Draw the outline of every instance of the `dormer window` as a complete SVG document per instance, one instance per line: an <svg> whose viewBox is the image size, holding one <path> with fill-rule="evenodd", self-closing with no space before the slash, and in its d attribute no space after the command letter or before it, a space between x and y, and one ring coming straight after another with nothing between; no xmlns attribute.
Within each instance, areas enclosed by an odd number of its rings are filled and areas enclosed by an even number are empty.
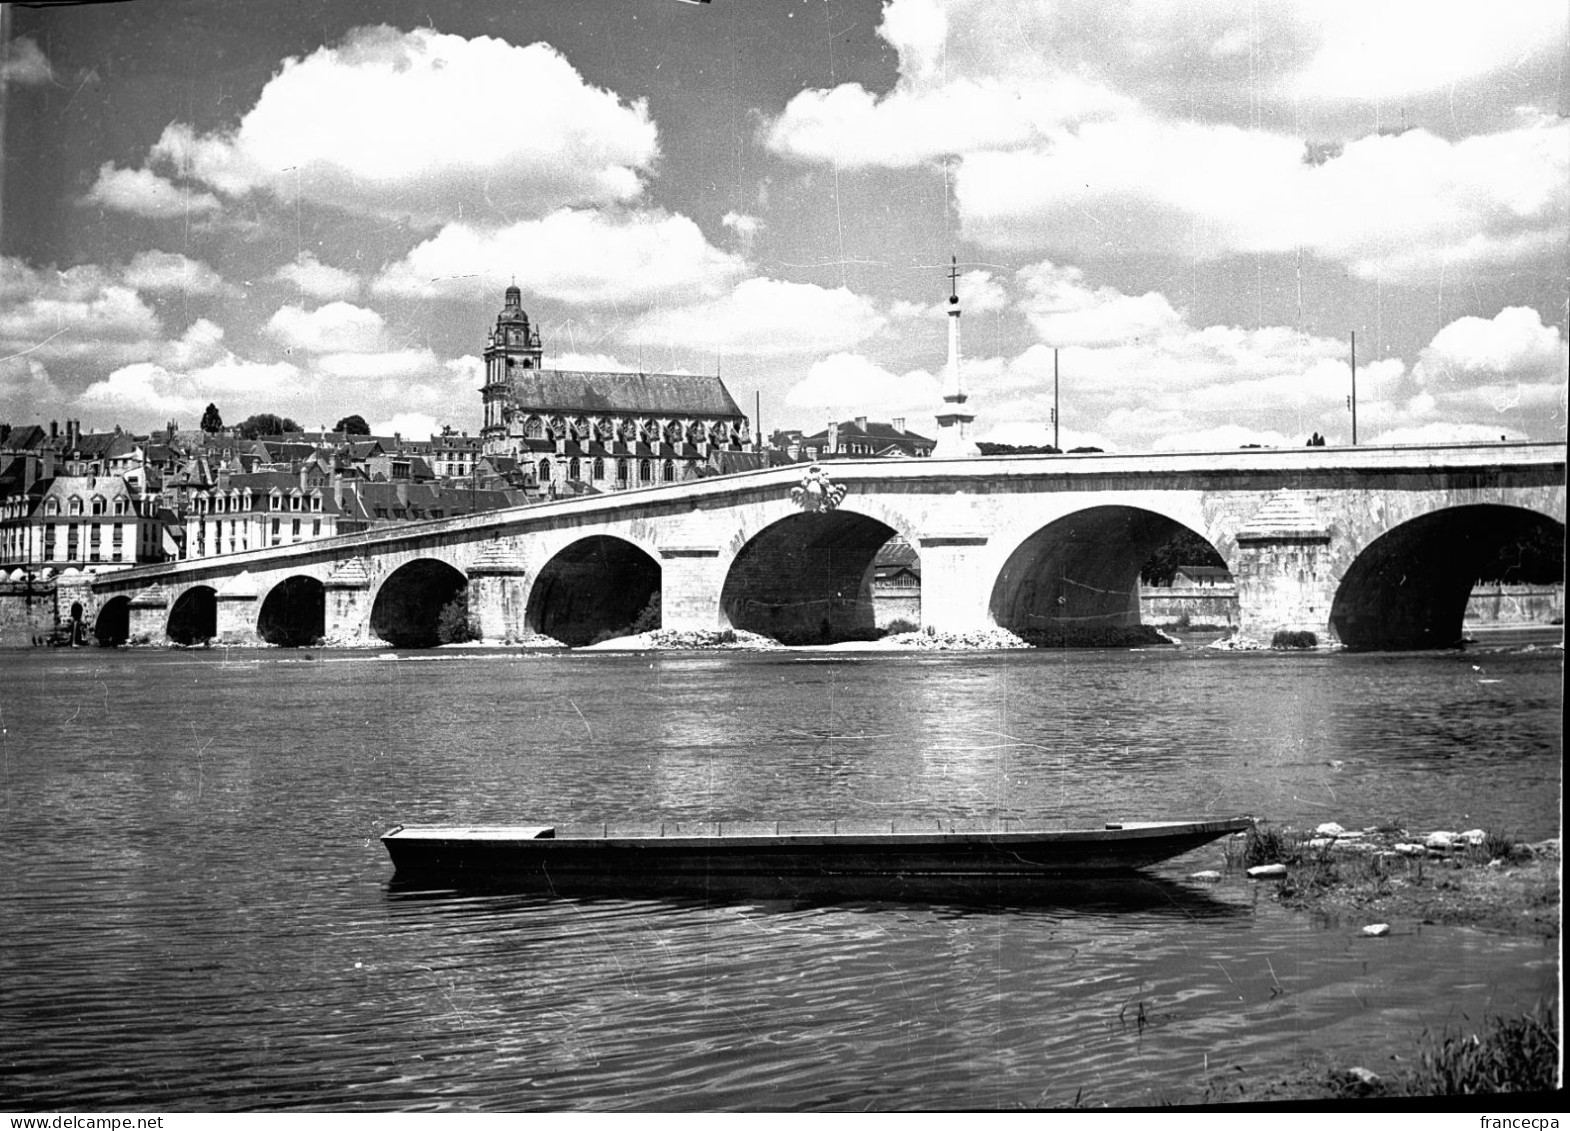
<svg viewBox="0 0 1570 1131"><path fill-rule="evenodd" d="M83 510L82 500L78 497L72 496L69 501L68 508L68 513L73 516L82 514Z"/></svg>
<svg viewBox="0 0 1570 1131"><path fill-rule="evenodd" d="M51 498L45 501L44 510L45 516L54 516L59 514L59 503L57 499Z"/></svg>
<svg viewBox="0 0 1570 1131"><path fill-rule="evenodd" d="M269 509L272 511L282 511L282 499L280 494L275 492L270 494L270 502Z"/></svg>
<svg viewBox="0 0 1570 1131"><path fill-rule="evenodd" d="M100 496L94 496L91 501L91 514L95 516L100 516L106 514L106 500Z"/></svg>
<svg viewBox="0 0 1570 1131"><path fill-rule="evenodd" d="M114 499L113 512L116 515L125 515L127 512L127 500L123 495Z"/></svg>
<svg viewBox="0 0 1570 1131"><path fill-rule="evenodd" d="M299 511L301 508L301 497L297 494L295 494L290 496L290 511Z"/></svg>

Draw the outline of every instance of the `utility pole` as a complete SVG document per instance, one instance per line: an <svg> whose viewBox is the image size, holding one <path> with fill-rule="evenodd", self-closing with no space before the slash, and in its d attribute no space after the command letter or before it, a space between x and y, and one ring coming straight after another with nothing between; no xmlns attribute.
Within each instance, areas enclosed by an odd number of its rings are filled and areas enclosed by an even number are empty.
<svg viewBox="0 0 1570 1131"><path fill-rule="evenodd" d="M1355 330L1351 334L1351 394L1349 398L1349 404L1352 420L1352 445L1357 447L1357 410L1356 387L1356 349Z"/></svg>
<svg viewBox="0 0 1570 1131"><path fill-rule="evenodd" d="M1055 346L1054 351L1054 404L1052 414L1054 429L1054 439L1053 446L1061 452L1061 447L1059 441L1059 385L1058 350Z"/></svg>

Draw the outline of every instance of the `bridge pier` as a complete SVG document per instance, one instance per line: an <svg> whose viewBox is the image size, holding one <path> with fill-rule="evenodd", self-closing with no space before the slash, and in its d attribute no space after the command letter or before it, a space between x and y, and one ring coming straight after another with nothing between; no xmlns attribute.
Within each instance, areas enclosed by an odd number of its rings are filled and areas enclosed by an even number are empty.
<svg viewBox="0 0 1570 1131"><path fill-rule="evenodd" d="M510 544L496 542L486 549L468 572L467 605L471 622L477 626L482 640L488 643L513 643L523 640L529 633L527 622L528 572L521 554Z"/></svg>
<svg viewBox="0 0 1570 1131"><path fill-rule="evenodd" d="M1240 635L1268 645L1279 631L1314 633L1320 644L1336 642L1330 616L1339 580L1332 573L1331 531L1307 503L1284 492L1261 509L1236 535L1237 553L1232 566L1239 601Z"/></svg>
<svg viewBox="0 0 1570 1131"><path fill-rule="evenodd" d="M163 645L168 643L167 624L170 603L168 592L161 585L154 585L137 593L130 601L128 623L128 639L152 644Z"/></svg>
<svg viewBox="0 0 1570 1131"><path fill-rule="evenodd" d="M231 645L253 645L261 642L257 630L259 589L249 571L243 571L218 589L215 595L216 605L216 642Z"/></svg>
<svg viewBox="0 0 1570 1131"><path fill-rule="evenodd" d="M725 580L725 571L720 568L718 546L672 545L660 549L661 567L661 628L679 631L703 631L731 627L721 608L721 594Z"/></svg>
<svg viewBox="0 0 1570 1131"><path fill-rule="evenodd" d="M921 568L921 619L923 628L939 632L985 631L996 626L989 607L991 579L981 560L988 538L985 534L965 532L919 536Z"/></svg>
<svg viewBox="0 0 1570 1131"><path fill-rule="evenodd" d="M336 643L356 644L365 642L370 613L370 574L363 559L354 558L338 566L323 584L325 593L324 632L326 638Z"/></svg>

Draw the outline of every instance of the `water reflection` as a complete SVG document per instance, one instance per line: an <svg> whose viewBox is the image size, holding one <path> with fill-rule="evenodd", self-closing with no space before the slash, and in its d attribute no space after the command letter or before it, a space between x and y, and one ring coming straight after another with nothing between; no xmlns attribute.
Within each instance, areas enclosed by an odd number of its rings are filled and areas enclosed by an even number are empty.
<svg viewBox="0 0 1570 1131"><path fill-rule="evenodd" d="M4 1102L18 1107L249 1110L616 1110L1000 1107L1021 1104L1193 1102L1216 1073L1291 1071L1312 1051L1363 1064L1408 1050L1418 1031L1525 1007L1556 988L1555 948L1538 940L1410 924L1387 940L1363 940L1359 922L1319 922L1282 908L1241 878L1197 889L1183 875L1219 863L1219 846L1171 863L1131 887L1044 897L990 890L895 901L884 892L648 899L402 891L377 836L393 823L529 823L1029 819L1055 825L1251 813L1283 822L1503 828L1526 840L1558 833L1560 664L1553 654L1489 655L1486 685L1467 657L1225 656L1174 653L923 656L571 655L497 651L400 658L212 651L0 655L0 905L0 1057Z"/></svg>

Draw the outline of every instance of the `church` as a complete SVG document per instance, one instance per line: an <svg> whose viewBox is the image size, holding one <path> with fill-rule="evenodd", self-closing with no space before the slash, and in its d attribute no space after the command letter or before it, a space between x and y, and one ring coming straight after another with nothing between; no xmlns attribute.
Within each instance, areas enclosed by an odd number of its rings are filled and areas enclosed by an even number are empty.
<svg viewBox="0 0 1570 1131"><path fill-rule="evenodd" d="M604 491L679 481L710 465L715 452L752 450L751 424L718 376L654 373L592 372L543 368L542 338L521 307L521 291L515 284L505 291L504 306L485 342L482 445L487 455L514 458L531 471L541 489L565 488L574 483Z"/></svg>

